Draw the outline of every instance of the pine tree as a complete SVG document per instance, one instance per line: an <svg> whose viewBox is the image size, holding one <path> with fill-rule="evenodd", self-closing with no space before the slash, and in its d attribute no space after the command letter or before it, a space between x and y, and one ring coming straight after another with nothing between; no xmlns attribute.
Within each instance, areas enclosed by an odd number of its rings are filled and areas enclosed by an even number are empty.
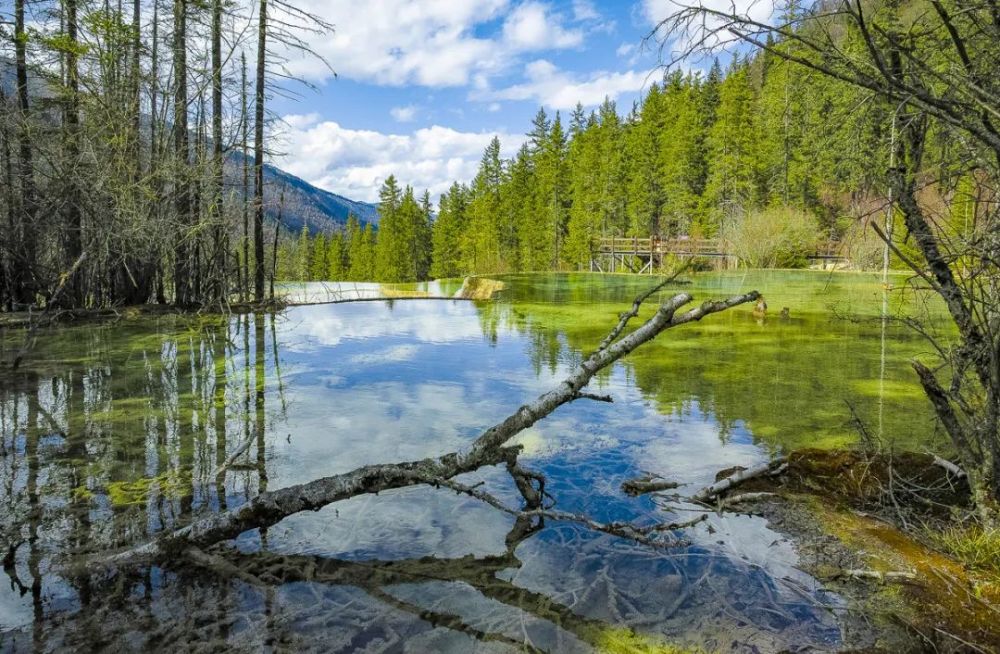
<svg viewBox="0 0 1000 654"><path fill-rule="evenodd" d="M495 136L484 152L478 173L473 182L467 212L468 219L462 242L463 257L461 262L464 269L479 272L495 272L503 270L504 266L500 250L500 235L497 222L499 210L499 190L502 179L502 165L500 157L500 141Z"/></svg>
<svg viewBox="0 0 1000 654"><path fill-rule="evenodd" d="M711 210L704 227L707 234L714 234L723 218L739 215L753 208L760 200L758 167L759 161L759 143L754 109L755 99L749 80L748 67L745 62L736 60L720 86L719 103L715 121L708 134L708 147L709 173L703 198Z"/></svg>
<svg viewBox="0 0 1000 654"><path fill-rule="evenodd" d="M321 232L312 241L310 249L309 278L312 281L321 281L328 280L327 274L329 266L328 259L328 245L326 235Z"/></svg>
<svg viewBox="0 0 1000 654"><path fill-rule="evenodd" d="M436 278L455 277L471 271L463 268L462 263L461 245L466 227L466 216L468 189L455 181L448 191L440 196L438 217L433 225L432 243L433 247L432 264L430 274Z"/></svg>
<svg viewBox="0 0 1000 654"><path fill-rule="evenodd" d="M307 225L303 224L298 239L294 248L295 255L294 280L299 281L308 281L310 278L310 242L309 233Z"/></svg>
<svg viewBox="0 0 1000 654"><path fill-rule="evenodd" d="M406 238L406 227L403 223L400 211L403 195L394 176L390 175L384 182L379 194L379 228L375 248L375 262L374 277L377 282L398 282L406 278L404 253L408 248Z"/></svg>
<svg viewBox="0 0 1000 654"><path fill-rule="evenodd" d="M663 204L661 215L660 232L666 236L675 236L689 232L691 221L701 221L698 212L701 192L704 186L704 157L705 141L707 136L704 119L699 112L699 104L703 107L702 88L694 76L682 76L678 73L668 78L663 96L663 129L660 140L658 156L658 171L662 182Z"/></svg>
<svg viewBox="0 0 1000 654"><path fill-rule="evenodd" d="M346 256L345 245L345 239L342 233L336 232L330 235L327 244L326 268L325 279L332 281L345 281L347 276Z"/></svg>
<svg viewBox="0 0 1000 654"><path fill-rule="evenodd" d="M432 264L433 252L432 234L433 210L429 191L425 190L420 200L420 209L414 228L414 239L415 279L420 280L425 280L429 278Z"/></svg>
<svg viewBox="0 0 1000 654"><path fill-rule="evenodd" d="M373 228L371 224L366 224L363 229L358 230L351 240L350 255L350 265L349 276L351 281L375 281L375 237Z"/></svg>

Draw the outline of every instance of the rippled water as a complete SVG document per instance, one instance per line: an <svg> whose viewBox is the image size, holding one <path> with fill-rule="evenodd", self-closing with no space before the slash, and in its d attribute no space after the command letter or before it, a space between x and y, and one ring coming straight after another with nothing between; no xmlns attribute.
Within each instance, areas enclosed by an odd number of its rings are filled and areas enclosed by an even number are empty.
<svg viewBox="0 0 1000 654"><path fill-rule="evenodd" d="M369 464L421 458L462 448L484 429L559 381L583 351L597 343L645 278L553 275L509 278L499 303L412 300L295 307L277 315L142 319L102 327L78 326L42 334L26 369L0 386L0 542L6 553L0 595L0 651L29 651L75 647L351 651L588 651L630 631L715 651L779 651L790 648L837 649L840 600L796 567L796 549L758 517L717 516L683 533L687 545L659 551L569 524L525 525L466 496L420 487L358 498L242 535L235 544L266 587L188 566L156 567L106 579L65 574L79 558L148 538L200 515L238 505L254 494ZM594 381L615 403L574 402L520 436L529 466L543 472L560 509L587 513L599 520L669 520L692 515L659 497L627 498L618 487L623 480L649 471L697 489L722 468L762 461L777 450L811 444L840 444L853 437L845 400L888 437L905 443L936 438L906 362L923 348L903 329L874 323L882 293L874 278L785 273L753 276L708 275L681 289L702 297L761 286L773 308L763 321L744 308L668 334ZM499 469L470 476L515 505L517 494ZM212 471L247 440L252 443L236 465L217 480ZM912 311L916 304L893 301L893 312ZM782 305L790 305L790 319L776 317Z"/></svg>

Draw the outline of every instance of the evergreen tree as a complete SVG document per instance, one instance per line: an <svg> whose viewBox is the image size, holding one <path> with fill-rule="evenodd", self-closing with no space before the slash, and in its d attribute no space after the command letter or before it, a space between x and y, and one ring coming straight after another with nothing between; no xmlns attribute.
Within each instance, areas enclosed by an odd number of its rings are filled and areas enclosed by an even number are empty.
<svg viewBox="0 0 1000 654"><path fill-rule="evenodd" d="M471 195L467 210L468 222L462 241L462 268L478 272L498 272L504 269L500 248L500 232L498 226L499 202L499 190L502 179L502 165L500 157L500 141L495 136L484 152L478 173L472 184Z"/></svg>
<svg viewBox="0 0 1000 654"><path fill-rule="evenodd" d="M373 228L371 224L366 224L363 229L359 229L351 240L350 245L350 258L349 278L353 281L375 281L376 277L375 270L375 237Z"/></svg>
<svg viewBox="0 0 1000 654"><path fill-rule="evenodd" d="M737 59L720 86L718 107L715 121L709 132L708 139L709 172L703 199L707 202L709 213L703 226L707 235L715 234L723 217L738 216L751 209L761 198L758 180L759 143L755 118L755 97L750 84L747 64Z"/></svg>
<svg viewBox="0 0 1000 654"><path fill-rule="evenodd" d="M299 234L298 239L294 247L295 259L293 280L298 281L308 281L310 272L310 242L309 233L307 225L303 224Z"/></svg>
<svg viewBox="0 0 1000 654"><path fill-rule="evenodd" d="M658 172L662 181L663 205L659 232L666 236L674 236L689 232L691 221L700 219L697 214L700 201L700 194L704 186L704 152L706 136L705 122L699 111L699 105L704 108L702 88L697 79L690 75L683 77L678 72L667 80L663 98L665 108L658 157Z"/></svg>
<svg viewBox="0 0 1000 654"><path fill-rule="evenodd" d="M326 267L325 279L332 281L345 281L347 276L345 238L343 234L339 233L332 233L328 240L327 247Z"/></svg>
<svg viewBox="0 0 1000 654"><path fill-rule="evenodd" d="M433 225L432 236L433 254L430 274L436 278L455 277L469 271L462 267L461 245L466 225L466 208L469 190L455 181L448 191L440 196L438 217Z"/></svg>
<svg viewBox="0 0 1000 654"><path fill-rule="evenodd" d="M321 281L328 280L327 274L329 266L328 261L328 247L326 235L321 232L313 239L310 249L309 279L312 281Z"/></svg>
<svg viewBox="0 0 1000 654"><path fill-rule="evenodd" d="M379 229L375 246L375 259L374 280L382 282L398 282L406 279L407 254L409 247L407 240L407 226L400 210L404 199L394 175L390 175L385 181L379 192Z"/></svg>

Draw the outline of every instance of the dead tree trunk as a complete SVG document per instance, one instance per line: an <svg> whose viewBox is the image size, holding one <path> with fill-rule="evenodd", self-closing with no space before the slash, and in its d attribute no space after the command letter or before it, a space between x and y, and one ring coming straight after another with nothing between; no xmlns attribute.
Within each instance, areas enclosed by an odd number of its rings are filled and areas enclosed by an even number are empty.
<svg viewBox="0 0 1000 654"><path fill-rule="evenodd" d="M212 258L210 286L212 303L222 304L228 291L228 279L226 263L226 256L228 248L224 226L223 187L223 136L222 113L223 109L222 68L222 0L213 0L212 9L211 42L212 92L212 162L211 166L212 182L212 191L209 204L211 212L210 216L214 225L213 231Z"/></svg>
<svg viewBox="0 0 1000 654"><path fill-rule="evenodd" d="M18 154L20 194L20 218L15 238L16 262L12 270L12 285L16 301L26 304L34 302L34 295L37 285L34 276L34 268L36 264L35 225L37 210L37 193L34 178L34 168L30 124L30 110L27 71L26 50L27 37L25 19L25 0L14 0L15 21L14 34L17 102L19 111L18 122Z"/></svg>
<svg viewBox="0 0 1000 654"><path fill-rule="evenodd" d="M264 147L265 91L267 16L267 0L260 0L259 13L255 99L255 122L254 133L255 137L254 164L254 249L255 255L254 298L256 302L261 303L265 300L264 232L263 228L264 218Z"/></svg>
<svg viewBox="0 0 1000 654"><path fill-rule="evenodd" d="M203 548L256 528L265 529L298 512L319 509L329 504L361 495L417 485L447 485L452 477L484 467L503 464L514 468L520 448L505 446L509 440L562 406L577 399L594 398L582 390L600 370L612 364L666 330L757 299L760 295L755 291L720 301L708 302L682 313L677 311L693 300L687 293L677 295L663 303L651 318L620 340L606 340L559 384L484 432L465 450L415 461L364 466L351 471L260 494L237 509L212 515L188 526L163 535L145 545L94 563L95 568L146 560L167 558L192 548ZM620 334L634 313L625 313L614 332ZM528 487L521 492L527 498L534 492Z"/></svg>
<svg viewBox="0 0 1000 654"><path fill-rule="evenodd" d="M188 108L186 42L187 0L174 0L174 23L173 46L174 78L174 98L173 125L175 158L174 179L175 210L179 231L174 251L174 302L179 305L184 305L190 302L190 255L187 244L191 213L191 193L188 167L190 163L190 149L188 129Z"/></svg>

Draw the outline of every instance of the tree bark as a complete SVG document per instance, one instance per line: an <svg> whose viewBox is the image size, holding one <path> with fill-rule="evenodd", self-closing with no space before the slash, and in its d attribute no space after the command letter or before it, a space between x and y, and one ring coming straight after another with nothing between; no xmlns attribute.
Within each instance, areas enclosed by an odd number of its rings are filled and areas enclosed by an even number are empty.
<svg viewBox="0 0 1000 654"><path fill-rule="evenodd" d="M174 95L173 126L175 158L174 181L175 210L179 231L174 249L174 302L180 306L190 303L190 268L189 253L187 245L188 229L191 225L191 193L188 169L190 162L190 147L188 129L188 105L186 44L187 0L174 0L173 8L174 24L173 47L174 79Z"/></svg>
<svg viewBox="0 0 1000 654"><path fill-rule="evenodd" d="M66 35L69 42L66 57L66 77L68 94L64 118L66 133L66 153L68 169L66 180L68 195L65 202L67 229L67 253L69 261L76 261L83 251L81 198L77 178L78 173L77 166L79 159L79 72L77 48L78 34L77 0L65 0L65 17ZM83 286L78 275L72 281L71 301L74 306L83 306Z"/></svg>
<svg viewBox="0 0 1000 654"><path fill-rule="evenodd" d="M35 223L37 211L37 194L34 177L34 168L30 126L30 109L27 72L26 50L27 38L25 19L25 0L14 0L15 25L14 30L16 80L16 92L19 112L18 137L20 200L20 218L16 235L16 261L12 271L12 285L16 300L24 304L34 303L37 286L34 267L36 263Z"/></svg>
<svg viewBox="0 0 1000 654"><path fill-rule="evenodd" d="M267 0L260 0L258 34L255 99L254 190L254 249L255 255L254 298L256 302L261 303L265 300L265 270L264 247L264 177L263 173L264 159L264 143L266 48L267 24Z"/></svg>
<svg viewBox="0 0 1000 654"><path fill-rule="evenodd" d="M224 177L222 118L223 106L221 33L222 35L222 0L213 0L211 36L212 82L212 194L210 201L211 212L210 217L214 224L213 260L210 284L212 291L212 301L217 304L222 304L228 291L226 256L228 249L223 222L224 218L223 193Z"/></svg>

